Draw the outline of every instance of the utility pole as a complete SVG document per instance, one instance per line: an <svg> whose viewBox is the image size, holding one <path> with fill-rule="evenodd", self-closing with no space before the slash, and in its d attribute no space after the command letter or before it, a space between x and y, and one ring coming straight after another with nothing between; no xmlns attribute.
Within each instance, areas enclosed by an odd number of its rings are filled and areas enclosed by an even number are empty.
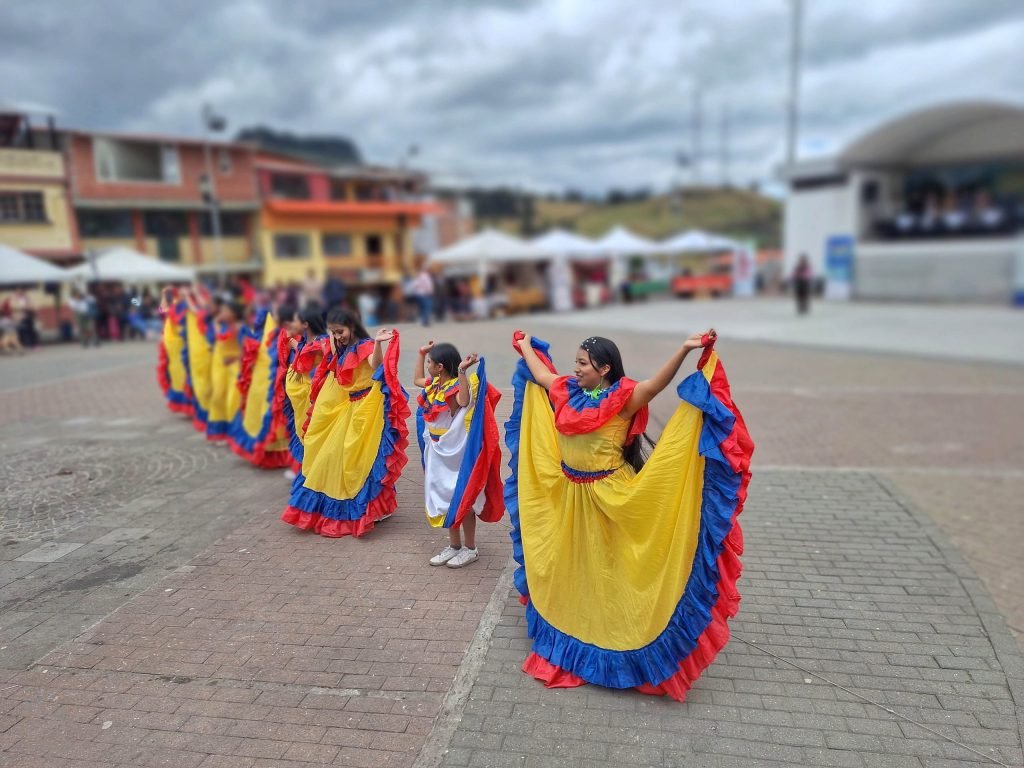
<svg viewBox="0 0 1024 768"><path fill-rule="evenodd" d="M701 170L700 166L702 155L701 141L702 125L702 93L699 83L694 86L691 119L691 146L690 161L692 172L692 184L697 187L701 180Z"/></svg>
<svg viewBox="0 0 1024 768"><path fill-rule="evenodd" d="M205 182L204 192L207 196L211 214L215 252L218 270L218 286L223 289L226 284L226 264L223 249L220 207L215 185L211 146L211 136L213 132L222 131L226 126L226 119L214 113L209 104L203 104L201 112L206 132L204 144Z"/></svg>
<svg viewBox="0 0 1024 768"><path fill-rule="evenodd" d="M793 165L797 158L798 135L799 129L799 104L802 50L803 0L790 0L791 6L790 54L789 71L789 89L787 105L786 164L788 168Z"/></svg>
<svg viewBox="0 0 1024 768"><path fill-rule="evenodd" d="M720 152L720 169L721 185L726 188L729 184L730 142L730 112L728 103L722 105L720 115L720 134L719 138Z"/></svg>

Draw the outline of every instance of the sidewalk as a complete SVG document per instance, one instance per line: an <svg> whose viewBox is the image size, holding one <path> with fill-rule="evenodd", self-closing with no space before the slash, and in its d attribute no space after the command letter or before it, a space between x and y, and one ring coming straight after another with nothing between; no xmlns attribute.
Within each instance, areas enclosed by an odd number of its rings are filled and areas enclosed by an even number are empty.
<svg viewBox="0 0 1024 768"><path fill-rule="evenodd" d="M839 350L902 354L943 359L967 360L1024 365L1024 311L1012 307L815 301L808 316L797 316L792 300L755 298L691 301L669 299L631 305L620 305L591 312L577 312L544 316L543 323L589 328L596 320L607 327L636 332L683 333L713 325L723 338Z"/></svg>
<svg viewBox="0 0 1024 768"><path fill-rule="evenodd" d="M510 591L507 524L481 526L481 561L459 572L425 565L443 539L422 521L420 476L413 461L400 482L401 511L364 540L325 540L279 523L288 487L279 474L253 471L225 451L206 447L186 423L161 410L148 351L93 359L87 376L0 391L0 477L7 489L0 525L0 667L0 762L5 766L366 766L747 766L798 765L901 766L1021 765L1024 661L1001 616L1018 616L1020 517L989 490L1019 499L1024 450L1015 421L1024 393L1024 373L1015 367L955 364L738 343L723 337L722 354L758 448L751 495L742 520L746 537L741 612L732 625L734 638L682 704L593 688L550 692L518 670L527 649L521 608ZM403 361L422 339L449 340L487 354L490 378L501 386L511 371L510 322L406 329ZM618 316L596 316L624 346L630 371L651 369L677 343L673 337L632 334L615 327ZM27 460L73 472L52 477L29 505L9 490ZM529 329L551 341L558 361L570 358L580 330L529 317ZM56 509L68 478L77 483L71 515L26 515L25 510ZM45 563L17 561L40 546L86 543ZM23 627L43 614L48 624L32 638ZM651 422L661 423L673 406L660 398ZM987 516L965 526L959 520L975 506ZM967 414L951 435L948 413ZM966 484L973 496L968 509L957 489ZM971 565L947 542L951 530ZM78 606L90 622L67 622ZM115 568L131 563L141 568L134 576Z"/></svg>

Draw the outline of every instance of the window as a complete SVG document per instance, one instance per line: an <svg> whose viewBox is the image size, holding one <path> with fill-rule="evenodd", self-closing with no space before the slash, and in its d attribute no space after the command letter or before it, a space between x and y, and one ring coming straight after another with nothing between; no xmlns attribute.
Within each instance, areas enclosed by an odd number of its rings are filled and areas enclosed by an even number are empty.
<svg viewBox="0 0 1024 768"><path fill-rule="evenodd" d="M47 222L45 203L42 192L1 192L0 197L0 223L30 223Z"/></svg>
<svg viewBox="0 0 1024 768"><path fill-rule="evenodd" d="M245 237L247 233L247 224L248 214L236 212L220 212L221 233L223 237ZM201 217L200 226L202 237L213 237L212 215L208 212L204 212Z"/></svg>
<svg viewBox="0 0 1024 768"><path fill-rule="evenodd" d="M118 139L107 137L94 137L92 142L96 175L99 180L109 182L147 182L177 184L181 183L180 161L177 147L150 142Z"/></svg>
<svg viewBox="0 0 1024 768"><path fill-rule="evenodd" d="M366 238L366 250L368 256L383 256L383 242L381 236L377 235L368 235Z"/></svg>
<svg viewBox="0 0 1024 768"><path fill-rule="evenodd" d="M219 171L221 175L230 175L232 171L232 160L230 151L226 148L220 148L218 155L218 161Z"/></svg>
<svg viewBox="0 0 1024 768"><path fill-rule="evenodd" d="M310 191L307 177L295 174L271 174L271 197L289 199L310 200Z"/></svg>
<svg viewBox="0 0 1024 768"><path fill-rule="evenodd" d="M161 176L162 180L168 183L180 184L180 168L178 152L176 147L166 145L161 147Z"/></svg>
<svg viewBox="0 0 1024 768"><path fill-rule="evenodd" d="M121 237L132 237L134 233L132 218L130 211L120 211L78 210L77 217L79 230L82 236L88 238L93 237L97 238L104 237L116 238Z"/></svg>
<svg viewBox="0 0 1024 768"><path fill-rule="evenodd" d="M324 233L322 236L321 244L323 255L331 257L342 257L351 255L351 239L349 235L341 233Z"/></svg>
<svg viewBox="0 0 1024 768"><path fill-rule="evenodd" d="M347 189L347 185L343 180L333 179L330 182L330 196L331 200L340 201L346 201L348 198Z"/></svg>
<svg viewBox="0 0 1024 768"><path fill-rule="evenodd" d="M189 235L186 213L171 211L146 211L144 215L144 227L145 235L149 237L170 238L184 237Z"/></svg>
<svg viewBox="0 0 1024 768"><path fill-rule="evenodd" d="M276 258L285 259L291 259L308 258L310 254L310 244L308 236L299 234L276 234L274 237L274 254Z"/></svg>
<svg viewBox="0 0 1024 768"><path fill-rule="evenodd" d="M375 187L369 184L362 183L355 186L355 196L358 201L372 201L381 199L379 192Z"/></svg>

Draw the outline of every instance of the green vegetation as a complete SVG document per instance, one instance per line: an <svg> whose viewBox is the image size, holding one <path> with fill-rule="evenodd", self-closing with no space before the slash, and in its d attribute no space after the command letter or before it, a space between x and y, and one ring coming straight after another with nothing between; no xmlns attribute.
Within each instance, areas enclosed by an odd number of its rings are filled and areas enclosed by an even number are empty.
<svg viewBox="0 0 1024 768"><path fill-rule="evenodd" d="M737 238L754 238L760 247L775 248L780 245L781 205L778 201L747 190L728 188L697 188L684 190L682 197L662 195L614 203L549 199L519 194L515 196L515 215L497 215L499 210L476 210L480 227L491 226L522 236L531 236L556 227L568 229L589 237L600 237L615 225L621 225L650 238L661 239L687 229L698 228Z"/></svg>

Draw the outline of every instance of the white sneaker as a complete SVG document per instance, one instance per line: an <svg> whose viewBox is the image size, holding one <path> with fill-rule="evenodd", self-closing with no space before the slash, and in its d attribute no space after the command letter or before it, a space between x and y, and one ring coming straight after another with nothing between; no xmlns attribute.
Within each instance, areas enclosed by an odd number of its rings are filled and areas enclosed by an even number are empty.
<svg viewBox="0 0 1024 768"><path fill-rule="evenodd" d="M433 557L429 561L431 566L440 566L444 565L454 558L461 550L448 545L440 553Z"/></svg>
<svg viewBox="0 0 1024 768"><path fill-rule="evenodd" d="M478 549L471 549L467 547L463 547L456 555L444 564L450 568L460 568L469 564L478 559Z"/></svg>
<svg viewBox="0 0 1024 768"><path fill-rule="evenodd" d="M289 481L293 481L297 476L294 470L288 467L283 473L285 479Z"/></svg>

